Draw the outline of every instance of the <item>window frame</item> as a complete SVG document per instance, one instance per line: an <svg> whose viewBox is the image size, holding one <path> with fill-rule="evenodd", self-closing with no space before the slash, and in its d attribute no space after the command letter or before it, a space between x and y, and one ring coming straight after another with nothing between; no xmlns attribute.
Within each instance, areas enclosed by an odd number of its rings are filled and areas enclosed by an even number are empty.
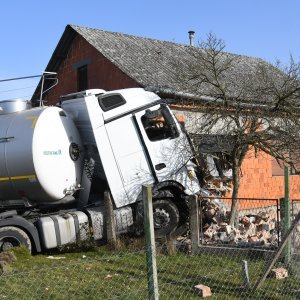
<svg viewBox="0 0 300 300"><path fill-rule="evenodd" d="M78 92L83 91L88 89L88 63L77 68L77 90Z"/></svg>
<svg viewBox="0 0 300 300"><path fill-rule="evenodd" d="M149 110L149 114L153 114L152 121L153 123L151 127L147 128L147 126L151 124L151 118L147 116L147 110L141 117L141 122L148 139L151 142L156 142L165 140L178 138L180 136L180 132L177 127L176 122L169 111L165 111L168 109L163 103L159 108L153 111ZM163 127L157 127L154 122L161 122L163 125ZM155 134L156 131L157 137ZM145 122L149 122L148 124Z"/></svg>

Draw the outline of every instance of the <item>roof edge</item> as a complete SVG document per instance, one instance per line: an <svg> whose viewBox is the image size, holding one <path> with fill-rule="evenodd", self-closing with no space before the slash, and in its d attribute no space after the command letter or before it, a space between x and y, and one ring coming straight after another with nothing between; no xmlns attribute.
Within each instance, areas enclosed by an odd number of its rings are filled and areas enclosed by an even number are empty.
<svg viewBox="0 0 300 300"><path fill-rule="evenodd" d="M50 72L57 72L63 60L65 59L69 49L75 37L78 33L72 26L73 25L67 25L49 61L45 69L45 71ZM31 99L32 103L36 103L38 100L40 93L42 81L42 78L41 78L33 94ZM47 89L47 82L44 87Z"/></svg>

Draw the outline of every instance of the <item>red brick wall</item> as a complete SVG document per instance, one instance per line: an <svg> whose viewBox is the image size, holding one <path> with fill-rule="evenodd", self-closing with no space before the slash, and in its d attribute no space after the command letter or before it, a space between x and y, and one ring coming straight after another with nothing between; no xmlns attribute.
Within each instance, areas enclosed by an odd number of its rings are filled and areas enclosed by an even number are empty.
<svg viewBox="0 0 300 300"><path fill-rule="evenodd" d="M244 162L242 166L242 176L239 197L260 198L260 197L267 198L280 198L284 196L284 176L272 176L272 158L264 153L261 153L255 157L254 153L250 152ZM291 175L290 180L290 190L291 198L300 199L300 176L296 175Z"/></svg>
<svg viewBox="0 0 300 300"><path fill-rule="evenodd" d="M58 71L58 85L56 86L48 92L47 97L48 104L56 104L59 100L60 96L70 93L77 92L77 69L73 67L75 65L85 60L91 61L88 65L88 88L98 88L106 90L112 90L121 88L136 87L138 86L138 84L114 65L108 60L85 40L78 35L74 40L66 57L62 63Z"/></svg>

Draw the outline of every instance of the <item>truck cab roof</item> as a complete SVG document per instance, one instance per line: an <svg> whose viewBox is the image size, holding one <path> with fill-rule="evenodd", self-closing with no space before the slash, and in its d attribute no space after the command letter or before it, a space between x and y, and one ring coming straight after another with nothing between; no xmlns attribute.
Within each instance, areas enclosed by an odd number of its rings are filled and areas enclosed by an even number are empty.
<svg viewBox="0 0 300 300"><path fill-rule="evenodd" d="M98 99L99 105L102 111L103 116L104 120L106 120L138 109L149 105L153 105L160 100L159 96L151 92L146 91L142 88L130 88L126 89L122 89L111 91L107 91L100 89L93 89L80 92L76 93L69 94L61 97L61 102L75 100L82 101L82 99L87 97L94 96Z"/></svg>

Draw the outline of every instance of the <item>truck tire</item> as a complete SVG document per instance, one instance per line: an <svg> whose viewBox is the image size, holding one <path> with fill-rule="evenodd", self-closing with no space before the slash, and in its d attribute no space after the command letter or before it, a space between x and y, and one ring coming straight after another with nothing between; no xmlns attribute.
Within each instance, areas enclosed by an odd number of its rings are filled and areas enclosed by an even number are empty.
<svg viewBox="0 0 300 300"><path fill-rule="evenodd" d="M31 254L32 247L30 239L26 233L24 231L17 227L11 226L5 226L0 228L0 252L8 250L14 247L17 247L21 245L21 244L25 245L30 252Z"/></svg>
<svg viewBox="0 0 300 300"><path fill-rule="evenodd" d="M177 207L171 200L161 199L162 200L157 200L153 202L153 216L155 235L158 238L166 236L170 234L175 231L175 230L178 226L180 218L179 212Z"/></svg>

